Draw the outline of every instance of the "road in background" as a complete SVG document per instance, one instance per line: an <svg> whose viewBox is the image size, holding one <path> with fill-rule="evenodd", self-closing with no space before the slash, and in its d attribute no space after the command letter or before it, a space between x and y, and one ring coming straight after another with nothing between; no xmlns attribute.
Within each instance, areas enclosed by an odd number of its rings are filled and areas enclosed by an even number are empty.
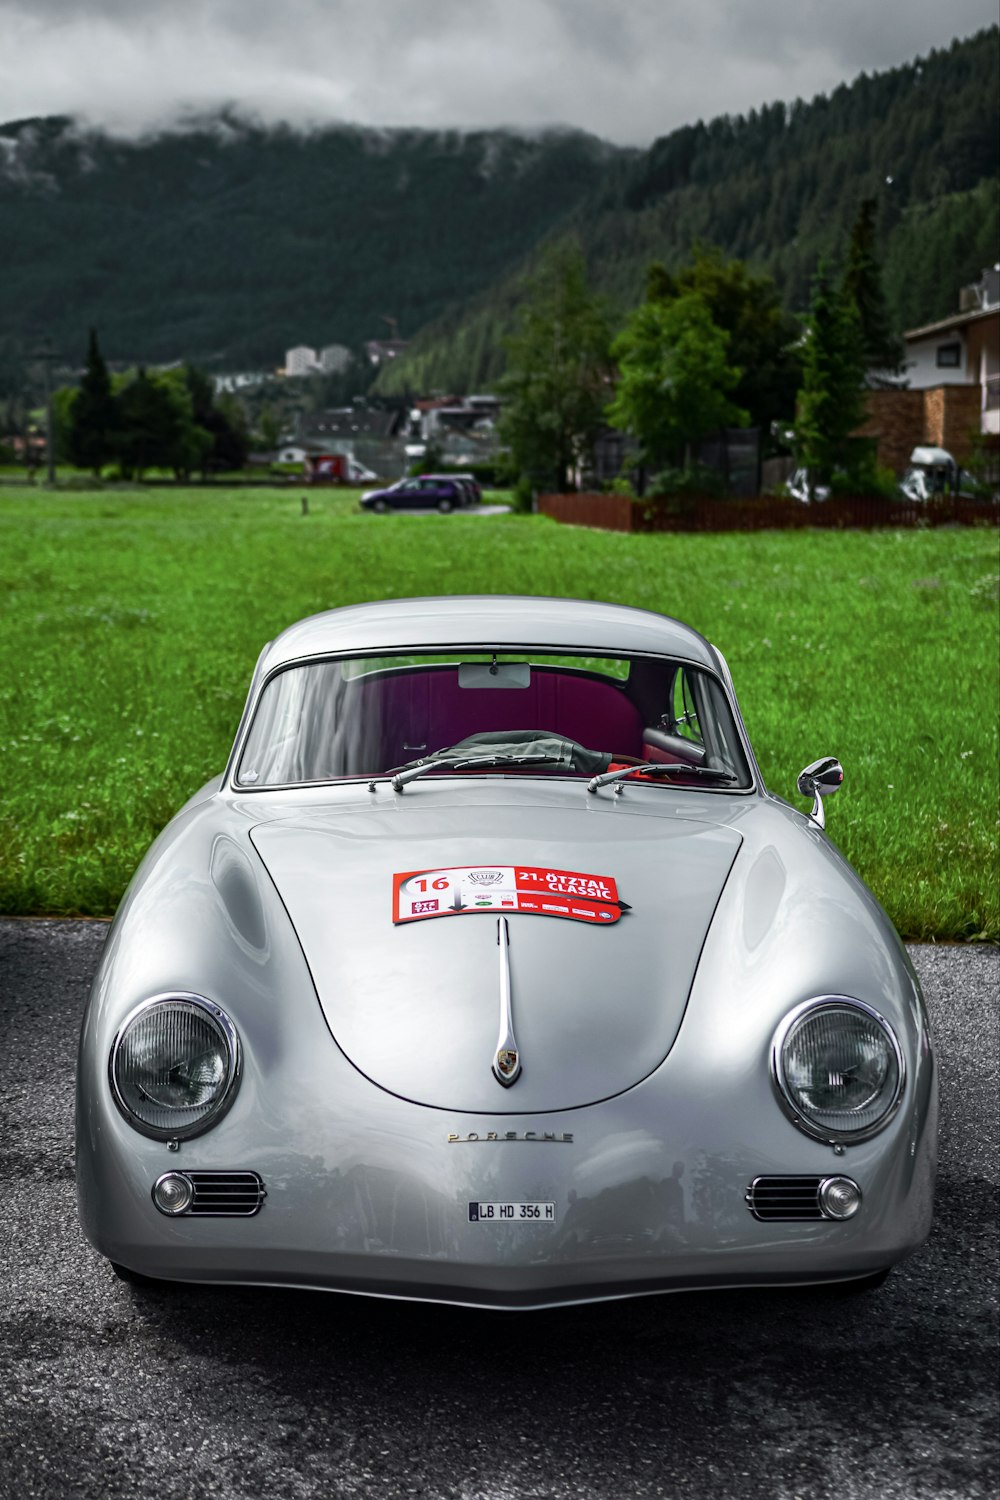
<svg viewBox="0 0 1000 1500"><path fill-rule="evenodd" d="M293 1500L348 1496L437 1500L627 1500L658 1495L756 1500L914 1500L995 1496L997 1483L997 952L979 948L912 948L931 1012L942 1083L941 1165L933 1239L877 1292L851 1297L797 1291L688 1294L528 1314L497 1314L295 1291L182 1288L132 1293L82 1239L76 1219L72 1150L73 1073L80 1015L107 929L98 923L0 921L0 1207L0 1497L189 1500L206 1495Z"/></svg>

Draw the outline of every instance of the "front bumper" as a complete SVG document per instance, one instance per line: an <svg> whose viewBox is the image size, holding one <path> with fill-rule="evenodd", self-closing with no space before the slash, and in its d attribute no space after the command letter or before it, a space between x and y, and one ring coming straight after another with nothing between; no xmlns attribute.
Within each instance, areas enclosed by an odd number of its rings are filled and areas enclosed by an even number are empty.
<svg viewBox="0 0 1000 1500"><path fill-rule="evenodd" d="M454 1117L388 1096L354 1074L367 1108L365 1119L302 1097L283 1121L243 1096L219 1127L174 1151L137 1135L113 1109L83 1095L78 1164L81 1215L86 1235L103 1255L143 1275L185 1281L294 1286L500 1308L527 1308L692 1288L792 1284L856 1279L890 1266L921 1245L930 1228L935 1129L933 1088L925 1088L887 1131L841 1156L794 1130L771 1100L765 1128L755 1133L717 1103L677 1076L663 1108L667 1062L653 1077L614 1101L552 1117ZM748 1183L761 1174L848 1174L863 1188L863 1206L849 1221L759 1222L746 1208ZM252 1217L164 1217L152 1203L151 1188L163 1171L213 1169L258 1171L268 1196ZM553 1202L556 1223L469 1222L470 1201Z"/></svg>

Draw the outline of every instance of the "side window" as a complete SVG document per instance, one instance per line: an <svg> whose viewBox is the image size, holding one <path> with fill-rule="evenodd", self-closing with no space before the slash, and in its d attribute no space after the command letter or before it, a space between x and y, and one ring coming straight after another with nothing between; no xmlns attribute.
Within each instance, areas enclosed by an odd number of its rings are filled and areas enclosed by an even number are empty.
<svg viewBox="0 0 1000 1500"><path fill-rule="evenodd" d="M685 668L680 668L675 674L672 693L671 713L672 721L672 733L699 745L705 743L689 676Z"/></svg>

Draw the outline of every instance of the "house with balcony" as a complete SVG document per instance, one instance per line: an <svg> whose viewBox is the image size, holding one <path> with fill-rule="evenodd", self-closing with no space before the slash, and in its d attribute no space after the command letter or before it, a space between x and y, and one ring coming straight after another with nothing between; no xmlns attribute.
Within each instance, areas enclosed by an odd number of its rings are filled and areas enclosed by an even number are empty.
<svg viewBox="0 0 1000 1500"><path fill-rule="evenodd" d="M910 389L972 388L979 411L979 432L1000 435L1000 269L999 265L984 270L980 281L961 289L958 310L955 314L904 334Z"/></svg>
<svg viewBox="0 0 1000 1500"><path fill-rule="evenodd" d="M868 391L867 400L868 418L858 434L877 439L879 461L902 473L914 447L924 445L947 449L959 463L967 463L978 445L985 443L995 448L1000 440L1000 265L985 269L979 281L960 290L958 310L952 315L904 333L907 389Z"/></svg>

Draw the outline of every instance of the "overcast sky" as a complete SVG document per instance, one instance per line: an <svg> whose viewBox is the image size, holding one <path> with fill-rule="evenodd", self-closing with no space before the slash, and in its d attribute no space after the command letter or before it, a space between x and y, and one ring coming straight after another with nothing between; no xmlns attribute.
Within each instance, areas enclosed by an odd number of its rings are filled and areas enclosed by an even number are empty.
<svg viewBox="0 0 1000 1500"><path fill-rule="evenodd" d="M573 125L621 144L643 144L681 124L779 99L808 98L864 71L890 67L997 21L996 0L762 0L0 0L0 121L63 112L131 133L167 122L180 113L234 104L269 122L476 127Z"/></svg>

